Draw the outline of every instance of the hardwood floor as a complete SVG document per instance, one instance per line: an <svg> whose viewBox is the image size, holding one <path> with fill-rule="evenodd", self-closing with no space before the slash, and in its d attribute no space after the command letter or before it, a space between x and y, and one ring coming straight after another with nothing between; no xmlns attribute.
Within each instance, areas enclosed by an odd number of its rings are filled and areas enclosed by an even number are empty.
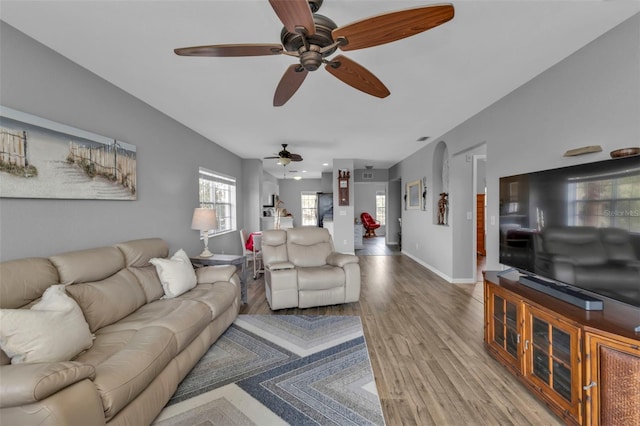
<svg viewBox="0 0 640 426"><path fill-rule="evenodd" d="M485 352L483 344L483 290L482 283L455 285L446 282L406 256L360 256L362 286L360 302L342 305L307 309L289 309L271 312L265 300L263 277L248 282L249 304L241 308L242 314L357 315L361 317L378 391L387 425L561 425L561 421L536 399L509 373Z"/></svg>

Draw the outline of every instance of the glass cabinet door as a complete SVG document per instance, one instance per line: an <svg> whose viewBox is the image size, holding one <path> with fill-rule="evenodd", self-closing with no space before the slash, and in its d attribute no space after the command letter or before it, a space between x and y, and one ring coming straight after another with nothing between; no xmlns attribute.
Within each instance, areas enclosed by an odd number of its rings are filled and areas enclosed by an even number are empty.
<svg viewBox="0 0 640 426"><path fill-rule="evenodd" d="M577 419L580 415L580 394L581 372L579 365L579 340L580 336L578 328L560 321L532 307L528 307L526 316L525 365L525 376L538 386L553 392L545 392L553 401L562 406Z"/></svg>
<svg viewBox="0 0 640 426"><path fill-rule="evenodd" d="M491 309L488 327L488 343L497 350L503 358L515 367L520 369L520 359L519 355L520 351L519 312L519 300L510 298L498 292L492 291L489 294L489 302Z"/></svg>

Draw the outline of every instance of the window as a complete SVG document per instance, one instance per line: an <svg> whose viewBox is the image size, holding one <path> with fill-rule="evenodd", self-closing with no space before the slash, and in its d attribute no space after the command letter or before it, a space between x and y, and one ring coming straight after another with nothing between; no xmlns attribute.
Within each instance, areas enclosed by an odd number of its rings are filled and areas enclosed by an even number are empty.
<svg viewBox="0 0 640 426"><path fill-rule="evenodd" d="M624 176L577 182L569 184L569 195L571 202L569 212L569 224L575 226L617 227L635 233L640 233L640 184L640 176Z"/></svg>
<svg viewBox="0 0 640 426"><path fill-rule="evenodd" d="M376 191L376 206L375 219L379 222L381 226L385 226L386 208L386 195L384 191Z"/></svg>
<svg viewBox="0 0 640 426"><path fill-rule="evenodd" d="M210 235L220 234L236 230L236 182L235 178L224 175L199 167L199 200L201 208L211 208L216 210L218 225L218 229L210 231Z"/></svg>
<svg viewBox="0 0 640 426"><path fill-rule="evenodd" d="M317 194L309 192L301 192L301 204L302 226L315 226L317 223Z"/></svg>

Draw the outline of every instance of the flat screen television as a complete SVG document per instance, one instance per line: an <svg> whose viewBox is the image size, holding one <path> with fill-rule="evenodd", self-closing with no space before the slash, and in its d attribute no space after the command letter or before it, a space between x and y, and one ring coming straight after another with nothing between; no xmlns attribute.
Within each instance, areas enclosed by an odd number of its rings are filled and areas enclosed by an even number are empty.
<svg viewBox="0 0 640 426"><path fill-rule="evenodd" d="M602 296L640 307L640 155L510 176L500 177L499 204L499 262L516 269L527 276L545 279L575 292Z"/></svg>

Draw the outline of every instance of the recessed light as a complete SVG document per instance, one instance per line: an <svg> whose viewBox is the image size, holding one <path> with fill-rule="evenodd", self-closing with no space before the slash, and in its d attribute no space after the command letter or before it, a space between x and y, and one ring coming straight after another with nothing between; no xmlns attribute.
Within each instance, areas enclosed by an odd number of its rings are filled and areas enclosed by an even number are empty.
<svg viewBox="0 0 640 426"><path fill-rule="evenodd" d="M296 180L300 180L303 178L300 176L294 176L293 179Z"/></svg>
<svg viewBox="0 0 640 426"><path fill-rule="evenodd" d="M328 163L324 163L321 165L325 166L329 166L329 164Z"/></svg>
<svg viewBox="0 0 640 426"><path fill-rule="evenodd" d="M307 170L302 170L302 173L307 173Z"/></svg>

